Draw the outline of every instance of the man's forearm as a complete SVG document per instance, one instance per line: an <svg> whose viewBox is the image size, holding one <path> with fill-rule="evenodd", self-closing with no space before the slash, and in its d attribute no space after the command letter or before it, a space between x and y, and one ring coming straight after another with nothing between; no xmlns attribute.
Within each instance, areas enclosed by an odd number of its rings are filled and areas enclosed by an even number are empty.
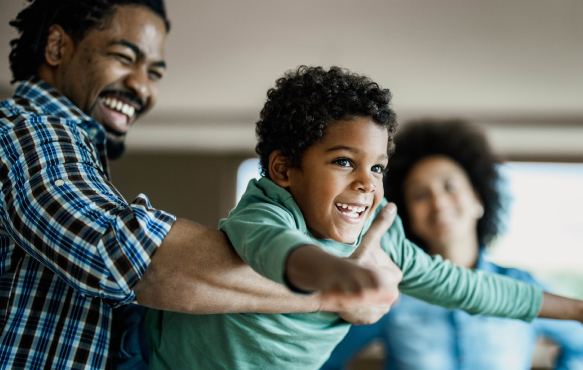
<svg viewBox="0 0 583 370"><path fill-rule="evenodd" d="M208 314L246 312L269 313L313 312L322 309L319 297L314 295L301 295L293 293L283 286L259 275L243 262L230 245L225 235L221 232L184 219L178 219L175 223L159 248L153 256L151 262L142 278L134 289L138 303L151 308L195 314Z"/></svg>

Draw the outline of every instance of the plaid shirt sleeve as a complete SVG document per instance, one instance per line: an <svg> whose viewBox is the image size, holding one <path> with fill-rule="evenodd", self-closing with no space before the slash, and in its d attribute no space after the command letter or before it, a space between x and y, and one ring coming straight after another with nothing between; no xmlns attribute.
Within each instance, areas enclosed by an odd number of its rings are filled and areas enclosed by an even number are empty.
<svg viewBox="0 0 583 370"><path fill-rule="evenodd" d="M174 221L174 216L152 208L144 195L140 195L132 204L128 204L109 181L94 145L87 133L78 126L78 122L46 115L23 115L10 130L2 135L2 151L0 167L0 176L3 180L0 204L3 208L0 221L7 232L21 248L56 274L83 296L100 298L112 307L127 303L134 299L132 288L143 274L155 249L159 246Z"/></svg>

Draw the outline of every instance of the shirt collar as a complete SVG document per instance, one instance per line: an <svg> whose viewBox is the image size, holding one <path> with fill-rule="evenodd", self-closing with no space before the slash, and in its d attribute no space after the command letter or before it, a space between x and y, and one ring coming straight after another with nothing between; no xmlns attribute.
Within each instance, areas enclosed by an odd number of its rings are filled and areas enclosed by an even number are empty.
<svg viewBox="0 0 583 370"><path fill-rule="evenodd" d="M83 112L58 90L43 80L37 77L33 77L30 79L22 82L17 88L14 93L15 98L19 97L28 100L34 106L45 114L77 122L80 127L90 134L92 141L104 143L106 139L105 131L102 126Z"/></svg>
<svg viewBox="0 0 583 370"><path fill-rule="evenodd" d="M47 114L70 120L90 120L92 119L83 112L58 90L41 79L36 76L26 81L23 81L17 88L14 94L17 97L21 97L28 100Z"/></svg>
<svg viewBox="0 0 583 370"><path fill-rule="evenodd" d="M495 273L497 269L496 265L495 265L487 259L487 253L484 248L480 248L479 254L478 257L478 262L476 268L477 269L482 271Z"/></svg>

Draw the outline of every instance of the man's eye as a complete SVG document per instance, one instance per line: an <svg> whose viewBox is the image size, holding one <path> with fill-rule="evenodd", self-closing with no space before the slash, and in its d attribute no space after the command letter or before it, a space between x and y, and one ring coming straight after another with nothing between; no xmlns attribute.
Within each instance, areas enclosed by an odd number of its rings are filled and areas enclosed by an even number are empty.
<svg viewBox="0 0 583 370"><path fill-rule="evenodd" d="M127 63L133 63L133 59L128 56L123 54L115 54L117 58L121 60L122 62Z"/></svg>
<svg viewBox="0 0 583 370"><path fill-rule="evenodd" d="M160 80L163 76L162 74L156 71L151 70L151 71L148 72L152 79L155 80Z"/></svg>
<svg viewBox="0 0 583 370"><path fill-rule="evenodd" d="M336 164L337 165L342 167L346 167L350 166L350 162L348 159L344 158L338 158L340 159L335 159L332 163Z"/></svg>

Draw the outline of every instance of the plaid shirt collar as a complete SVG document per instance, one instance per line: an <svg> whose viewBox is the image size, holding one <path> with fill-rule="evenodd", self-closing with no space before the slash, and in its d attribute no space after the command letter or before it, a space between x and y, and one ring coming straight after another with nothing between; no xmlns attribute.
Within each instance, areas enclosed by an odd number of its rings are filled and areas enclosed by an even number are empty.
<svg viewBox="0 0 583 370"><path fill-rule="evenodd" d="M22 82L17 88L14 93L14 99L17 100L21 99L28 100L35 110L44 114L61 118L75 122L85 131L89 134L93 142L99 144L105 144L106 140L106 134L103 127L83 112L58 90L43 80L37 77L33 77L30 79Z"/></svg>

